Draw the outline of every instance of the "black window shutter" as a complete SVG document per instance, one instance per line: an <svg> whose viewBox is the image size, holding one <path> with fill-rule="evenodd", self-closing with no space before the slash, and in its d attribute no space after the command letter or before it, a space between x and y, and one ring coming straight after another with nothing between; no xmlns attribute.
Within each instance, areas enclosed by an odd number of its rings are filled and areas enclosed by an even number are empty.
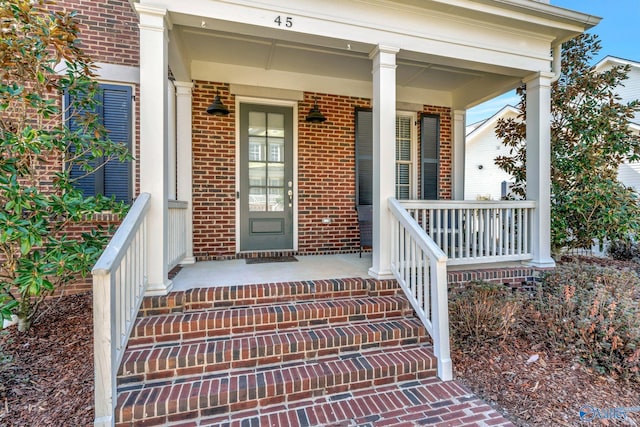
<svg viewBox="0 0 640 427"><path fill-rule="evenodd" d="M372 109L356 108L355 115L355 130L356 136L355 140L356 180L356 205L373 205L373 134Z"/></svg>
<svg viewBox="0 0 640 427"><path fill-rule="evenodd" d="M95 173L88 174L76 164L70 169L70 178L76 180L74 184L76 188L80 189L85 196L94 196L101 190ZM77 131L81 126L80 120L86 111L79 109L75 109L69 108L72 102L71 95L67 92L64 99L65 107L69 111L67 112L68 118L67 125L72 132ZM99 90L95 95L97 103L102 106L102 96ZM101 107L100 106L97 113L98 119L102 124ZM69 149L70 155L74 155L77 147L71 146Z"/></svg>
<svg viewBox="0 0 640 427"><path fill-rule="evenodd" d="M131 123L132 115L131 106L132 92L131 87L114 85L100 85L96 95L98 103L96 113L100 122L106 129L111 140L115 143L124 144L131 150ZM127 202L131 200L131 166L129 161L122 162L114 158L101 168L88 176L82 177L87 173L76 166L72 167L70 174L72 179L78 179L74 184L82 191L85 196L93 196L97 194L102 194L109 197L115 196L116 200ZM74 112L70 111L68 123L69 128L73 131L78 130L78 124L74 119ZM70 105L70 96L65 94L65 108ZM74 147L70 147L70 152L74 152Z"/></svg>
<svg viewBox="0 0 640 427"><path fill-rule="evenodd" d="M103 123L108 132L110 138L114 143L126 145L131 150L131 101L132 97L131 88L127 86L101 85L103 96ZM103 176L103 194L108 197L115 196L116 200L127 202L131 200L131 179L130 162L126 161L122 162L117 159L113 159L105 164Z"/></svg>
<svg viewBox="0 0 640 427"><path fill-rule="evenodd" d="M440 148L440 119L438 115L428 114L421 115L421 140L422 200L434 200L438 199L439 154Z"/></svg>

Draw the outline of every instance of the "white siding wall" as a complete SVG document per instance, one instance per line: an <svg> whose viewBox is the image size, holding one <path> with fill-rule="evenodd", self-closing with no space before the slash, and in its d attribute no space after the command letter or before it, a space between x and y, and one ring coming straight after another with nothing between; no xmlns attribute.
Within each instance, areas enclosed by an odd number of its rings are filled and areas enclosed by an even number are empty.
<svg viewBox="0 0 640 427"><path fill-rule="evenodd" d="M499 168L495 163L495 158L500 155L508 155L509 151L496 136L494 126L485 126L476 133L473 133L467 137L466 149L465 172L465 188L464 192L466 200L474 200L483 199L500 200L501 196L501 183L504 181L511 181L511 176ZM515 113L507 112L501 117L515 117ZM495 122L492 117L492 121L495 126Z"/></svg>
<svg viewBox="0 0 640 427"><path fill-rule="evenodd" d="M624 86L618 88L618 93L622 98L623 103L629 102L640 99L640 63L637 65L632 65L631 69L628 75L629 78L623 82ZM622 164L619 170L618 179L627 186L632 187L637 191L640 191L640 162ZM640 124L640 113L636 113L635 119L631 120L636 124ZM636 130L637 135L640 133ZM637 129L637 126L633 129Z"/></svg>
<svg viewBox="0 0 640 427"><path fill-rule="evenodd" d="M623 102L628 102L640 99L640 66L634 66L631 70L628 75L629 79L624 82L624 87L619 88L618 92L621 97ZM636 113L635 120L632 120L636 123L640 122L640 113Z"/></svg>

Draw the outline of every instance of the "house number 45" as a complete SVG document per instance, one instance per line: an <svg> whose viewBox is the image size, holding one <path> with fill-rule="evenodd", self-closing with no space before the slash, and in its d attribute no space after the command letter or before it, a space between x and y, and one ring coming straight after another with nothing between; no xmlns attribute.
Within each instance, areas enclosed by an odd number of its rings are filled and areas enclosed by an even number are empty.
<svg viewBox="0 0 640 427"><path fill-rule="evenodd" d="M292 17L288 17L282 18L281 16L277 16L274 20L275 23L279 26L283 26L283 25L287 28L291 28L293 25L293 19Z"/></svg>

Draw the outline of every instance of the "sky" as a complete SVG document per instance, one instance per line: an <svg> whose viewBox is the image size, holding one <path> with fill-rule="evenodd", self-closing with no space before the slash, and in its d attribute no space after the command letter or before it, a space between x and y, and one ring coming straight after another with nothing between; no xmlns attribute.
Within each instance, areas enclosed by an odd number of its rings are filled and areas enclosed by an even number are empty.
<svg viewBox="0 0 640 427"><path fill-rule="evenodd" d="M598 55L594 58L594 63L609 55L640 62L640 0L551 0L552 5L574 10L600 17L602 21L589 32L596 34L600 37L602 48ZM508 104L515 105L520 101L513 91L502 96L486 102L467 111L467 124L471 124L489 117Z"/></svg>

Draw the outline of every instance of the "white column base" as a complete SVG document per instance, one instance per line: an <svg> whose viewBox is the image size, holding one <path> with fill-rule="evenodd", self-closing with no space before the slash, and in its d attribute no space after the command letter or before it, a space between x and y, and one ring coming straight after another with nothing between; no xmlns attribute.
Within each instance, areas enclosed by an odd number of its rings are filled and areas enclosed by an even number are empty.
<svg viewBox="0 0 640 427"><path fill-rule="evenodd" d="M147 289L144 296L164 296L168 294L172 289L174 284L172 280L167 279L164 283L149 284Z"/></svg>
<svg viewBox="0 0 640 427"><path fill-rule="evenodd" d="M395 277L391 271L390 270L384 271L375 271L373 267L368 270L368 274L377 280L383 280L394 279Z"/></svg>
<svg viewBox="0 0 640 427"><path fill-rule="evenodd" d="M195 257L191 256L187 256L178 264L183 265L191 265L196 263L196 261Z"/></svg>
<svg viewBox="0 0 640 427"><path fill-rule="evenodd" d="M533 260L526 263L527 266L544 269L545 268L555 268L556 266L555 260L552 259L554 258L546 258L538 260Z"/></svg>

